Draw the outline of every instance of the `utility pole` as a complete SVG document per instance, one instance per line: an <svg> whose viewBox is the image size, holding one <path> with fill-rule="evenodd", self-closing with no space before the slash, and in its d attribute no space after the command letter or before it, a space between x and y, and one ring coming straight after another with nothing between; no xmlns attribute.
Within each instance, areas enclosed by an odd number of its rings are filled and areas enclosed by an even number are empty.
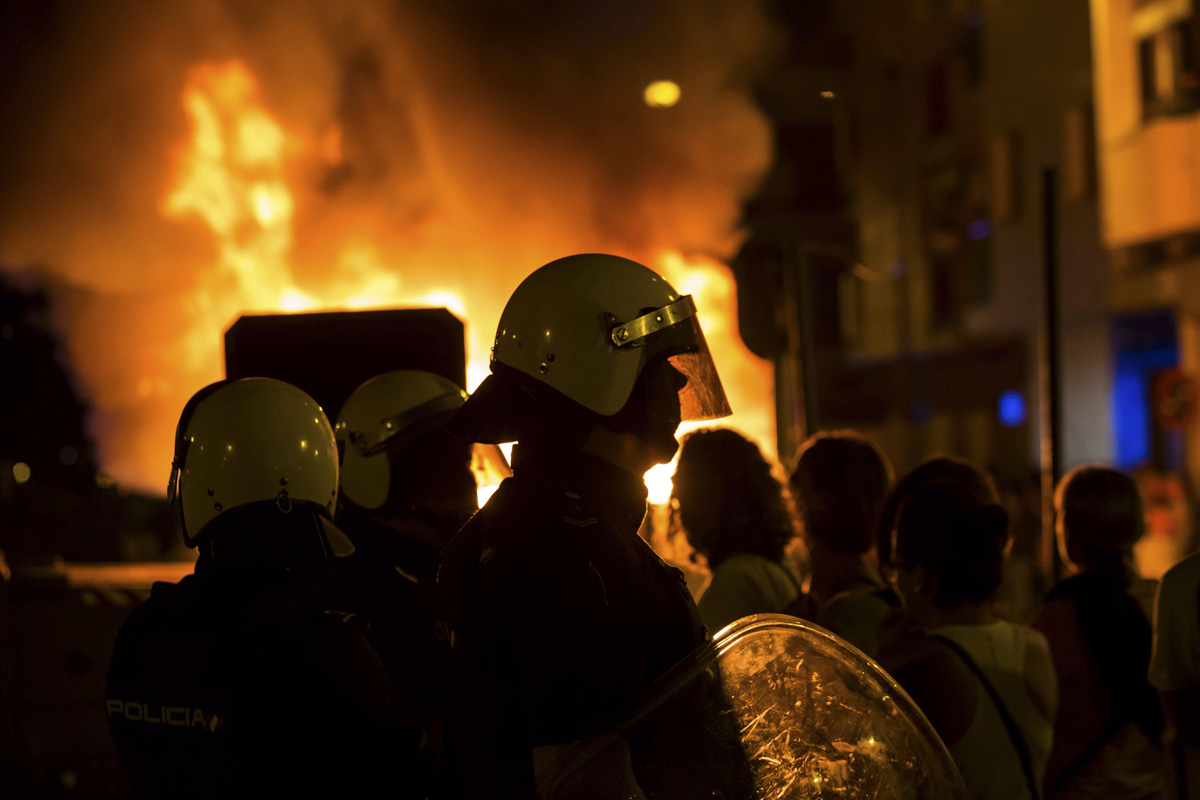
<svg viewBox="0 0 1200 800"><path fill-rule="evenodd" d="M785 260L784 271L785 311L787 318L788 359L792 370L792 415L795 443L798 448L819 426L816 352L813 316L813 255L828 247L821 243L801 240L795 246L792 259Z"/></svg>
<svg viewBox="0 0 1200 800"><path fill-rule="evenodd" d="M1053 500L1055 487L1062 468L1062 451L1060 342L1058 306L1058 206L1057 171L1048 167L1042 174L1043 235L1043 284L1039 352L1041 503L1042 516L1040 558L1042 590L1047 590L1057 582L1059 564L1057 554Z"/></svg>
<svg viewBox="0 0 1200 800"><path fill-rule="evenodd" d="M803 342L802 303L799 284L804 280L800 271L804 268L802 252L797 247L796 258L782 258L781 263L786 339L786 355L783 360L788 408L788 435L784 437L782 428L778 437L780 444L789 448L785 453L781 447L779 455L785 463L791 459L799 445L807 438L809 422L805 372L806 367Z"/></svg>

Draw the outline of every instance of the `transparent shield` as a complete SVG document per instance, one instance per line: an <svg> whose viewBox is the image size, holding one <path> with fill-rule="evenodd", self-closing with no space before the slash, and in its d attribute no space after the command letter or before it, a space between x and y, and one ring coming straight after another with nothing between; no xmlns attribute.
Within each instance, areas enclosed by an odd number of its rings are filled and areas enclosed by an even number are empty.
<svg viewBox="0 0 1200 800"><path fill-rule="evenodd" d="M841 639L815 625L782 615L757 615L733 623L644 693L626 721L611 733L626 742L638 788L646 799L681 800L696 798L779 799L870 798L874 800L956 800L966 797L966 790L946 748L915 704L879 666ZM612 735L580 746L537 778L543 797L567 797L564 787L579 786L580 776L604 770L615 759Z"/></svg>
<svg viewBox="0 0 1200 800"><path fill-rule="evenodd" d="M687 383L679 391L681 421L713 420L731 415L731 410L705 338L697 317L692 316L647 338L647 362L659 355L665 355L673 366L687 378Z"/></svg>
<svg viewBox="0 0 1200 800"><path fill-rule="evenodd" d="M741 725L742 741L754 770L760 797L817 798L850 797L889 800L966 797L965 788L945 746L911 698L878 665L849 644L816 625L780 615L761 615L737 621L719 633L716 642L720 667Z"/></svg>

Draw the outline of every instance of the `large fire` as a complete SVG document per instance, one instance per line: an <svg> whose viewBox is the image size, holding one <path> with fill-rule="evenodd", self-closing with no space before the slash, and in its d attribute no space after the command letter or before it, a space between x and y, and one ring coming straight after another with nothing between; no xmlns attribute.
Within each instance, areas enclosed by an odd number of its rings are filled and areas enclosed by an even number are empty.
<svg viewBox="0 0 1200 800"><path fill-rule="evenodd" d="M216 241L216 265L187 298L189 325L176 375L143 375L137 392L144 397L160 393L159 418L145 421L163 429L162 449L117 478L147 487L162 483L163 465L169 463L170 429L183 397L198 388L197 378L217 379L221 370L220 333L242 313L443 305L468 322L469 390L487 374L488 342L506 298L466 284L428 288L444 272L436 257L416 265L387 249L395 243L378 243L347 235L321 279L302 283L293 271L292 253L299 200L288 184L297 164L320 162L336 166L342 157L340 128L332 125L322 137L310 139L284 129L261 100L258 82L242 62L203 63L191 70L183 100L191 134L176 156L175 175L163 198L159 212L171 220L201 219ZM727 268L710 258L657 250L641 257L667 277L680 292L693 295L736 416L721 423L738 427L772 451L774 440L770 367L747 351L737 335L734 285ZM653 499L661 503L669 492L669 468L658 468L647 475ZM525 274L513 273L509 285L514 288ZM427 288L414 293L414 283Z"/></svg>

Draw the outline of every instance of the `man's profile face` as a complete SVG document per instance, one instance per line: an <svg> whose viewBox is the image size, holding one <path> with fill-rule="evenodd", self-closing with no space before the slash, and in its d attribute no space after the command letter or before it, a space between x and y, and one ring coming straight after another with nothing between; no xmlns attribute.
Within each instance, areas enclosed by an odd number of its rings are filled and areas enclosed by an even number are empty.
<svg viewBox="0 0 1200 800"><path fill-rule="evenodd" d="M649 448L656 464L670 462L678 448L675 433L681 421L681 410L679 393L687 384L687 377L672 365L668 358L659 358L647 366L643 376L647 417L643 439Z"/></svg>

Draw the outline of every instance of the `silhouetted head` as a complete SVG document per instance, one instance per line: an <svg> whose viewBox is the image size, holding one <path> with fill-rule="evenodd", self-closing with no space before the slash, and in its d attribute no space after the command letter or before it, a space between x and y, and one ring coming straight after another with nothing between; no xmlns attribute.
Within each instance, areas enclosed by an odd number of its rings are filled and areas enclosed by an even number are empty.
<svg viewBox="0 0 1200 800"><path fill-rule="evenodd" d="M774 473L772 465L753 441L730 429L705 429L684 436L673 481L672 500L673 529L683 531L693 549L704 557L712 569L734 554L750 553L781 561L787 545L796 534L795 525L784 486Z"/></svg>
<svg viewBox="0 0 1200 800"><path fill-rule="evenodd" d="M1133 545L1145 532L1145 515L1141 496L1135 481L1124 473L1100 465L1088 465L1075 468L1061 479L1054 495L1060 553L1064 560L1082 569L1102 568L1122 562L1132 551Z"/></svg>
<svg viewBox="0 0 1200 800"><path fill-rule="evenodd" d="M343 404L334 430L340 456L340 494L342 511L355 508L389 521L419 518L433 526L444 539L455 533L477 508L477 486L471 468L472 444L448 435L444 427L467 399L466 391L443 376L420 370L398 370L375 376L358 387Z"/></svg>
<svg viewBox="0 0 1200 800"><path fill-rule="evenodd" d="M875 538L876 553L880 564L892 559L892 538L900 509L906 500L923 487L940 482L957 484L964 487L981 503L998 503L998 496L989 479L966 460L950 456L937 456L928 459L899 479L888 495L876 525Z"/></svg>
<svg viewBox="0 0 1200 800"><path fill-rule="evenodd" d="M1003 578L1003 564L1008 541L1008 515L998 504L982 502L970 488L962 484L942 482L928 485L914 492L902 505L895 529L892 567L897 576L897 588L907 597L913 592L925 593L940 609L985 602L997 591Z"/></svg>
<svg viewBox="0 0 1200 800"><path fill-rule="evenodd" d="M886 457L876 446L853 430L817 433L803 444L790 479L790 487L795 498L806 538L812 543L831 551L862 555L870 550L874 528L892 478L891 466Z"/></svg>
<svg viewBox="0 0 1200 800"><path fill-rule="evenodd" d="M352 554L354 545L330 522L338 493L338 462L333 430L318 404L298 387L267 377L216 382L198 391L185 406L176 429L175 452L168 488L168 502L179 506L185 544L199 548L207 560L249 566L280 566L303 576L315 577L325 572L330 558Z"/></svg>

